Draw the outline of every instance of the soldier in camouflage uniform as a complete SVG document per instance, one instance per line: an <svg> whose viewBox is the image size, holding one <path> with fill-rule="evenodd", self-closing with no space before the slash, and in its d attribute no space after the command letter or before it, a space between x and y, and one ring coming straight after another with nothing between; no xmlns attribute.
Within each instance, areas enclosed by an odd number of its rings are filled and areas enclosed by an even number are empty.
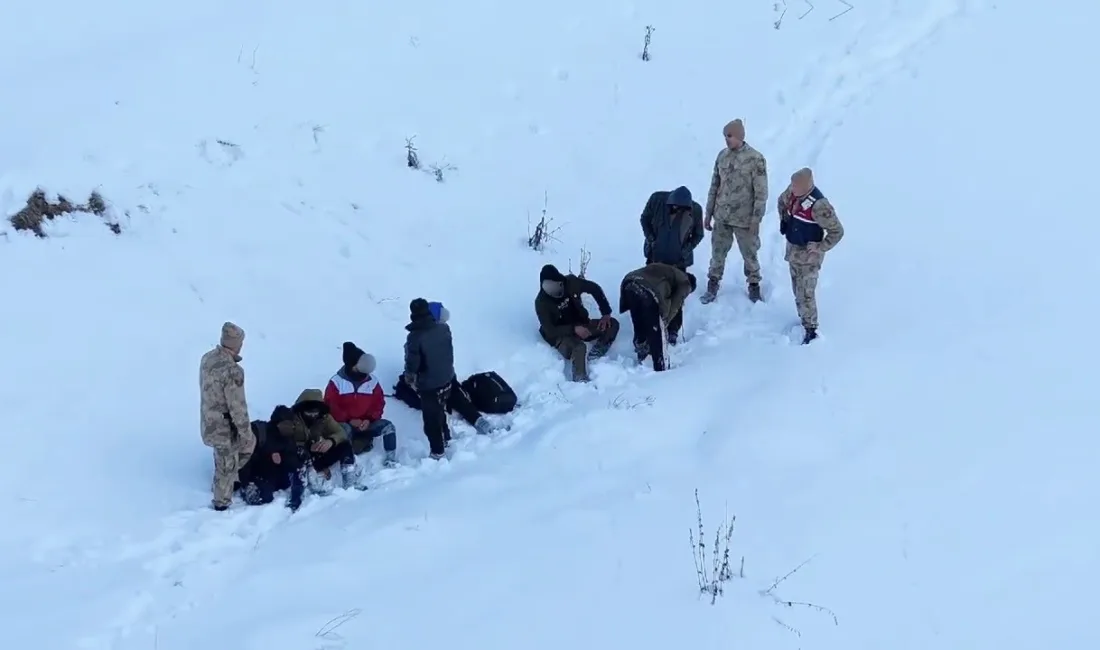
<svg viewBox="0 0 1100 650"><path fill-rule="evenodd" d="M202 356L200 364L201 424L202 442L214 450L213 507L221 512L229 507L239 471L246 464L254 450L256 440L251 429L244 389L244 370L239 364L244 338L244 331L232 322L225 322L222 327L219 345Z"/></svg>
<svg viewBox="0 0 1100 650"><path fill-rule="evenodd" d="M725 125L724 134L727 145L718 155L715 164L705 210L705 230L712 230L712 252L706 291L700 300L707 304L716 298L724 272L728 254L735 240L741 256L750 299L755 302L763 299L760 288L761 274L758 254L761 244L759 232L761 222L767 207L768 187L766 159L762 154L745 142L745 127L739 118Z"/></svg>
<svg viewBox="0 0 1100 650"><path fill-rule="evenodd" d="M789 264L793 290L798 314L804 329L803 345L817 338L818 316L815 292L825 253L834 248L844 236L844 229L829 201L815 185L812 172L809 168L802 168L791 176L790 186L779 196L777 203L780 220L780 231L787 240L785 259Z"/></svg>

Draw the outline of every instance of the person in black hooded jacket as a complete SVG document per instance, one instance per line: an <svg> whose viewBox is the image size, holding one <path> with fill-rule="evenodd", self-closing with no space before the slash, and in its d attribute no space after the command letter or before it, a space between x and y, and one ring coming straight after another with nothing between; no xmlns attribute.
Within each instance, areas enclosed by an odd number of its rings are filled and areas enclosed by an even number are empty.
<svg viewBox="0 0 1100 650"><path fill-rule="evenodd" d="M415 390L420 398L424 430L429 442L431 457L437 460L443 457L450 437L446 409L450 389L456 378L452 335L449 325L436 319L432 314L428 301L423 298L417 298L410 302L410 323L405 327L408 332L404 349L405 363L403 376L407 384Z"/></svg>
<svg viewBox="0 0 1100 650"><path fill-rule="evenodd" d="M588 360L600 358L608 352L619 331L619 322L612 315L612 309L602 288L595 282L572 274L564 275L554 265L546 264L540 272L540 289L535 300L535 309L539 324L540 335L566 359L570 360L573 381L588 381ZM581 299L581 293L587 293L594 298L600 310L601 318L597 320L591 319ZM590 352L587 346L588 342L594 343Z"/></svg>

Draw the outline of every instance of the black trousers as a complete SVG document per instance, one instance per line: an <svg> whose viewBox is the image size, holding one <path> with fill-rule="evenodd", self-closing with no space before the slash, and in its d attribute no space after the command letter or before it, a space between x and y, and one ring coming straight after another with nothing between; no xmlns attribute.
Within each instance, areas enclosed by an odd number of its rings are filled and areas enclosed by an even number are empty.
<svg viewBox="0 0 1100 650"><path fill-rule="evenodd" d="M275 492L290 489L292 493L292 499L296 497L299 503L304 489L302 477L303 461L304 454L297 452L291 453L280 451L280 461L277 465L272 458L273 451L269 449L256 451L238 474L242 495L249 505L261 505L273 502Z"/></svg>
<svg viewBox="0 0 1100 650"><path fill-rule="evenodd" d="M347 464L354 462L354 453L350 442L345 441L334 445L325 453L314 453L307 448L299 447L293 452L279 450L280 462L276 464L272 458L273 449L257 450L238 474L238 480L246 502L253 506L271 503L277 491L291 489L291 502L296 500L300 503L304 489L303 470L311 464L316 471L325 471L338 463Z"/></svg>
<svg viewBox="0 0 1100 650"><path fill-rule="evenodd" d="M451 398L453 381L441 388L426 390L417 390L420 398L424 432L428 440L431 454L439 456L444 454L447 443L450 439L450 431L447 422L447 405Z"/></svg>
<svg viewBox="0 0 1100 650"><path fill-rule="evenodd" d="M656 298L648 289L637 283L631 283L624 288L623 299L623 307L630 313L634 331L633 342L640 363L648 356L652 356L653 367L655 371L666 371L665 338L662 334L660 310Z"/></svg>

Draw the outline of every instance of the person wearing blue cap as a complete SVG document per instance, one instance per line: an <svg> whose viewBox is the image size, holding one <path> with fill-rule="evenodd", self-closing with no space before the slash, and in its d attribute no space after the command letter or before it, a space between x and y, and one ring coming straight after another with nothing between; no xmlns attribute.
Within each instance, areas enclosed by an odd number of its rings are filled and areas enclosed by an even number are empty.
<svg viewBox="0 0 1100 650"><path fill-rule="evenodd" d="M450 390L455 378L453 341L450 328L444 320L437 319L429 302L423 298L416 298L410 302L410 323L405 327L408 332L404 350L404 378L407 384L415 390L420 398L424 432L429 441L431 458L438 460L444 457L446 445L450 439L446 410ZM450 317L441 304L437 303L436 313L441 317Z"/></svg>

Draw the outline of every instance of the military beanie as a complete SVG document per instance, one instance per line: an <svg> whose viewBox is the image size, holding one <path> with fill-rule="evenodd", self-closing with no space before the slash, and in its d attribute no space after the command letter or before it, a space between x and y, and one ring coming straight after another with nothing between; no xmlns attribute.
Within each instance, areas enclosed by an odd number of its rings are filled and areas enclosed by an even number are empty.
<svg viewBox="0 0 1100 650"><path fill-rule="evenodd" d="M231 322L225 322L221 328L220 345L231 350L238 350L242 347L245 336L243 329Z"/></svg>

